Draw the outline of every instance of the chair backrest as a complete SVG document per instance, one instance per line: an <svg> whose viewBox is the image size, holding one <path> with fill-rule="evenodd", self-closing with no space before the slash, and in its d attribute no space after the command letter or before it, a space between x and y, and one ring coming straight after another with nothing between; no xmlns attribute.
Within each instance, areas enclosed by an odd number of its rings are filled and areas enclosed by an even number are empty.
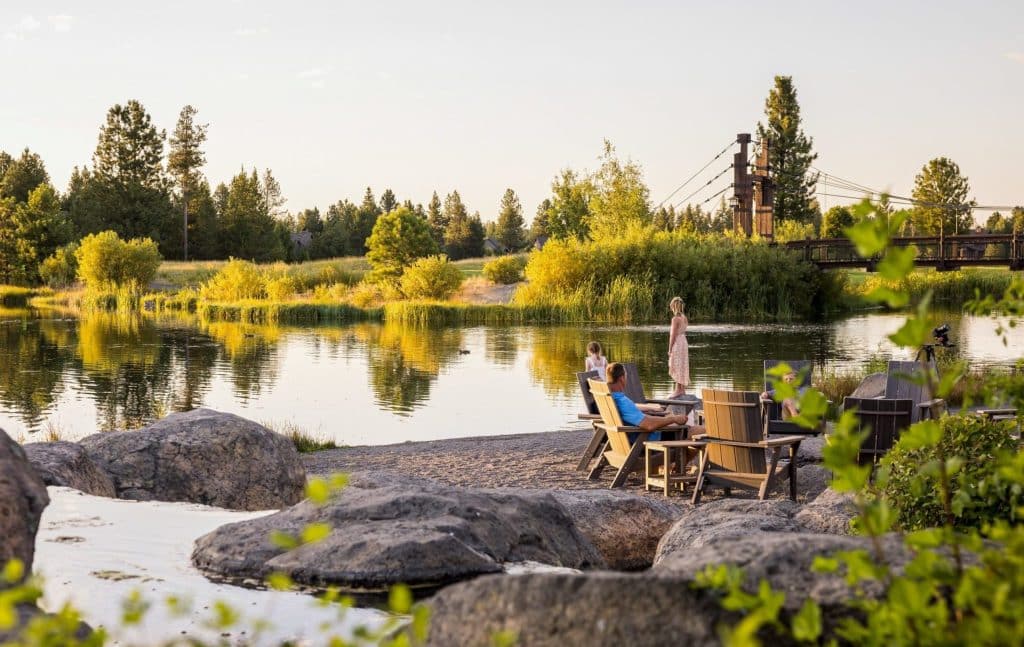
<svg viewBox="0 0 1024 647"><path fill-rule="evenodd" d="M599 374L596 370L577 372L576 374L587 413L594 414L599 414L596 402L591 392L588 380L593 379L597 379Z"/></svg>
<svg viewBox="0 0 1024 647"><path fill-rule="evenodd" d="M764 474L767 469L765 450L759 447L739 447L714 443L714 439L753 443L761 442L763 432L761 416L760 395L755 392L702 389L706 433L709 441L707 449L709 462L717 468L734 472Z"/></svg>
<svg viewBox="0 0 1024 647"><path fill-rule="evenodd" d="M931 399L928 385L922 380L924 376L922 363L915 361L888 361L887 376L884 398L889 399L908 399L912 401L911 422L918 422L920 417L920 408L916 405Z"/></svg>
<svg viewBox="0 0 1024 647"><path fill-rule="evenodd" d="M630 453L631 445L627 432L619 431L619 429L625 426L607 383L597 379L589 379L588 383L603 422L606 426L605 430L608 437L610 448L617 453L624 455Z"/></svg>
<svg viewBox="0 0 1024 647"><path fill-rule="evenodd" d="M846 397L844 401L844 410L855 409L858 422L858 431L870 431L862 445L859 457L860 464L873 464L893 446L898 439L902 431L912 424L912 411L916 405L911 399L865 398L856 398Z"/></svg>
<svg viewBox="0 0 1024 647"><path fill-rule="evenodd" d="M768 372L780 364L784 363L797 373L799 381L796 388L810 387L812 382L813 361L809 360L764 360L764 390L769 391L773 389L772 383L768 376ZM768 407L767 415L769 420L782 420L782 410L781 403L773 401Z"/></svg>
<svg viewBox="0 0 1024 647"><path fill-rule="evenodd" d="M647 398L645 394L642 382L640 378L638 367L636 363L628 362L622 364L625 370L627 380L625 390L626 395L635 403L643 403L647 402Z"/></svg>

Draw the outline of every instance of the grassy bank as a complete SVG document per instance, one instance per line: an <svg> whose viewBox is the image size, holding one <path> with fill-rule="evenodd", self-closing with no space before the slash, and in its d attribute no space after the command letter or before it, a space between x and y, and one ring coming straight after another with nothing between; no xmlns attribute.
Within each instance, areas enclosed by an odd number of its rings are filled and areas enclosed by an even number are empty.
<svg viewBox="0 0 1024 647"><path fill-rule="evenodd" d="M1002 296L1014 278L1014 274L1007 269L974 268L957 271L941 272L930 269L919 269L910 274L907 278L897 282L889 281L876 274L859 271L845 271L845 294L855 301L866 303L865 296L878 287L886 287L909 295L911 302L919 302L928 291L933 291L933 301L958 306L978 296L984 297L988 296L997 297Z"/></svg>

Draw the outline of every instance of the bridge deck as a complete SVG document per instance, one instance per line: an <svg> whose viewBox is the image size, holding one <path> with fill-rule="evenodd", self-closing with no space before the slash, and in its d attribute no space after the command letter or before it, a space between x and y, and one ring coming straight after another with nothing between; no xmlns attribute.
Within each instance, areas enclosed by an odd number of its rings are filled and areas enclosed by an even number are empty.
<svg viewBox="0 0 1024 647"><path fill-rule="evenodd" d="M913 246L917 248L915 262L918 266L935 268L942 272L969 266L1000 266L1015 270L1024 270L1024 237L1017 232L1010 234L972 234L948 236L921 236L892 238L891 244L900 247ZM859 257L852 242L844 238L812 239L782 243L786 248L801 252L805 260L812 262L823 268L865 268L872 272L880 258L864 259Z"/></svg>

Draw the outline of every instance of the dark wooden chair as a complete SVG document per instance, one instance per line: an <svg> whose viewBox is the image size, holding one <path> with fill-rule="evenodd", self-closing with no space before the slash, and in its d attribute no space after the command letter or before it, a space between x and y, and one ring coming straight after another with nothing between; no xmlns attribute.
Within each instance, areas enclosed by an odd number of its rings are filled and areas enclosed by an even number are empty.
<svg viewBox="0 0 1024 647"><path fill-rule="evenodd" d="M913 400L905 398L897 399L873 398L856 398L846 397L844 401L844 410L855 409L858 422L858 431L869 431L868 435L862 444L859 456L859 463L863 465L874 465L897 441L902 431L910 427L915 406Z"/></svg>
<svg viewBox="0 0 1024 647"><path fill-rule="evenodd" d="M928 384L922 379L924 367L928 366L928 370L935 371L934 365L924 365L916 361L889 361L887 368L887 378L885 392L883 398L888 400L907 399L912 400L911 422L915 423L923 419L936 419L942 416L945 409L945 401L941 399L932 399Z"/></svg>
<svg viewBox="0 0 1024 647"><path fill-rule="evenodd" d="M641 459L645 442L653 432L646 431L638 427L624 424L607 383L602 381L591 379L589 384L602 418L601 422L595 422L595 426L603 431L607 436L607 440L596 465L591 471L588 478L593 480L598 478L605 467L610 466L618 469L610 487L615 488L623 485L629 474L644 470L645 466ZM679 437L685 438L687 430L685 427L671 427L662 430L663 435L668 432L672 432Z"/></svg>
<svg viewBox="0 0 1024 647"><path fill-rule="evenodd" d="M771 399L761 401L765 408L765 418L764 436L775 435L818 435L824 432L824 421L818 428L809 429L783 419L782 404ZM798 389L812 386L813 362L809 360L764 360L764 391L773 391L773 385L768 376L768 371L785 362L798 375L799 383L795 385Z"/></svg>
<svg viewBox="0 0 1024 647"><path fill-rule="evenodd" d="M692 408L697 402L696 398L690 397L678 399L666 399L648 398L645 393L636 363L622 363L626 373L627 382L625 389L626 395L634 402L638 404L653 404L663 406L680 406Z"/></svg>
<svg viewBox="0 0 1024 647"><path fill-rule="evenodd" d="M600 420L600 415L596 403L591 393L588 380L593 379L598 379L598 373L595 369L590 371L577 372L576 375L580 388L584 404L585 410L576 417L581 420Z"/></svg>
<svg viewBox="0 0 1024 647"><path fill-rule="evenodd" d="M762 408L759 393L703 389L705 435L695 439L707 443L700 457L700 464L692 500L694 504L699 503L704 489L709 485L723 486L728 496L734 486L757 490L759 499L763 500L775 484L787 479L790 483L790 497L795 501L797 492L796 453L804 436L797 435L768 439L763 438ZM782 449L789 449L788 460L782 461Z"/></svg>

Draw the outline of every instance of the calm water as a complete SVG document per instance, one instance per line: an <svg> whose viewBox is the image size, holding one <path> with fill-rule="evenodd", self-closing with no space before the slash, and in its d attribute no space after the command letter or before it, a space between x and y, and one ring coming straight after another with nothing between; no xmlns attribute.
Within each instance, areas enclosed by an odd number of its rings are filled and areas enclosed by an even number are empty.
<svg viewBox="0 0 1024 647"><path fill-rule="evenodd" d="M170 412L206 406L281 426L288 423L346 444L380 444L451 437L543 431L573 423L580 406L574 372L582 369L585 345L592 339L601 341L610 359L638 361L648 395L665 395L672 390L666 368L667 326L619 327L579 326L486 327L424 330L377 324L300 328L102 315L81 319L61 318L45 312L9 311L0 313L0 427L31 442L52 426L71 439L106 429L136 427ZM762 325L718 324L690 326L689 335L692 379L698 387L759 389L763 358L814 358L819 369L862 367L872 355L907 358L885 340L904 321L901 315L871 314L824 324ZM946 313L936 319L951 323L956 352L975 366L1005 364L1024 356L1024 331L1012 330L1006 347L995 337L993 321Z"/></svg>

